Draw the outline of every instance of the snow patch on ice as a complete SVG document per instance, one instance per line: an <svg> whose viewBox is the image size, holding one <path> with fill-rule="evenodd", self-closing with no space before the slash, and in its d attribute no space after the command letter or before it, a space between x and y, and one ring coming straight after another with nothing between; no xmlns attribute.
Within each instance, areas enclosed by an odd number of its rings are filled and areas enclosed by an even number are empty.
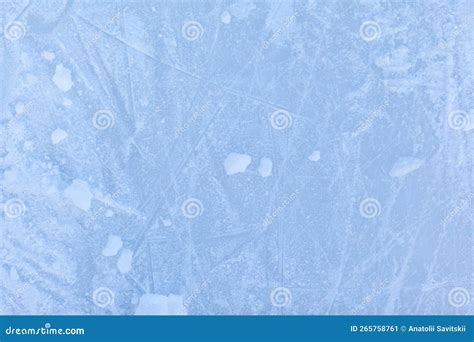
<svg viewBox="0 0 474 342"><path fill-rule="evenodd" d="M320 160L320 151L318 150L315 151L314 150L310 156L308 156L309 161L310 160L316 162Z"/></svg>
<svg viewBox="0 0 474 342"><path fill-rule="evenodd" d="M132 267L133 253L131 250L127 249L123 249L119 258L117 262L117 266L118 270L122 273L128 273L131 269Z"/></svg>
<svg viewBox="0 0 474 342"><path fill-rule="evenodd" d="M227 175L232 175L245 172L247 168L250 164L252 159L249 155L236 153L230 153L226 158L224 162L224 167Z"/></svg>
<svg viewBox="0 0 474 342"><path fill-rule="evenodd" d="M88 183L84 181L79 179L75 179L69 187L64 190L64 196L72 201L75 206L87 212L90 208L93 195L90 190Z"/></svg>
<svg viewBox="0 0 474 342"><path fill-rule="evenodd" d="M12 266L10 269L9 275L10 273L10 279L14 281L18 281L19 280L19 276L16 268Z"/></svg>
<svg viewBox="0 0 474 342"><path fill-rule="evenodd" d="M53 81L54 83L61 91L66 92L70 90L74 84L71 78L71 71L63 66L63 64L58 64L56 67L54 76L53 77Z"/></svg>
<svg viewBox="0 0 474 342"><path fill-rule="evenodd" d="M59 128L52 132L51 136L51 140L53 144L57 144L68 137L68 134L63 130Z"/></svg>
<svg viewBox="0 0 474 342"><path fill-rule="evenodd" d="M259 174L263 177L267 177L271 175L272 173L272 169L273 165L271 159L269 158L264 157L260 159L260 163L258 169Z"/></svg>
<svg viewBox="0 0 474 342"><path fill-rule="evenodd" d="M424 160L418 158L412 157L401 157L396 161L391 170L390 173L389 173L391 177L402 177L416 170L423 165L424 161Z"/></svg>
<svg viewBox="0 0 474 342"><path fill-rule="evenodd" d="M172 295L167 296L155 294L145 294L141 296L141 297L138 305L135 312L135 315L187 315L187 310L183 303L183 296L170 294Z"/></svg>
<svg viewBox="0 0 474 342"><path fill-rule="evenodd" d="M17 114L21 114L25 113L26 109L26 105L22 102L17 102L19 103L16 103L15 107L15 111Z"/></svg>
<svg viewBox="0 0 474 342"><path fill-rule="evenodd" d="M162 222L165 227L168 227L172 225L172 223L170 219L166 218L167 219L162 219Z"/></svg>
<svg viewBox="0 0 474 342"><path fill-rule="evenodd" d="M50 61L54 60L55 58L55 54L53 52L47 51L43 51L42 53L42 57L47 60Z"/></svg>
<svg viewBox="0 0 474 342"><path fill-rule="evenodd" d="M107 243L105 247L102 252L102 256L103 255L107 257L115 256L119 252L123 245L122 239L118 236L114 235L109 235Z"/></svg>
<svg viewBox="0 0 474 342"><path fill-rule="evenodd" d="M230 24L231 20L232 20L232 16L231 15L228 11L223 11L221 15L221 19L222 23L226 24Z"/></svg>

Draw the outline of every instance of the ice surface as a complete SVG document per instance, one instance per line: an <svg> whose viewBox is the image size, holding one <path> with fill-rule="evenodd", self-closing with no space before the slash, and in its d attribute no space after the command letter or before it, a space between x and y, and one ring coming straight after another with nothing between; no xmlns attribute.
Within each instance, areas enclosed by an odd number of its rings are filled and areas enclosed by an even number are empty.
<svg viewBox="0 0 474 342"><path fill-rule="evenodd" d="M79 179L75 179L70 186L69 186L64 190L64 194L66 198L70 199L74 205L81 209L85 211L89 210L91 206L91 201L93 197L91 190L90 192L89 184L84 181Z"/></svg>
<svg viewBox="0 0 474 342"><path fill-rule="evenodd" d="M226 24L230 24L232 18L231 14L227 11L223 11L221 15L221 19L222 23Z"/></svg>
<svg viewBox="0 0 474 342"><path fill-rule="evenodd" d="M267 158L265 157L260 159L260 163L258 169L259 174L263 177L267 177L271 176L273 164L270 158Z"/></svg>
<svg viewBox="0 0 474 342"><path fill-rule="evenodd" d="M129 249L122 249L120 256L117 261L117 267L121 274L122 273L128 273L132 269L133 253L134 252Z"/></svg>
<svg viewBox="0 0 474 342"><path fill-rule="evenodd" d="M114 235L109 235L106 245L102 251L102 255L109 257L111 256L115 256L119 252L123 245L122 239L118 236Z"/></svg>
<svg viewBox="0 0 474 342"><path fill-rule="evenodd" d="M474 222L474 145L474 7L472 1L427 0L209 1L61 1L0 1L0 314L91 314L178 313L185 314L474 314L473 230Z"/></svg>
<svg viewBox="0 0 474 342"><path fill-rule="evenodd" d="M392 168L390 172L390 176L393 177L402 177L416 170L422 166L424 161L420 159L413 157L400 157L395 163Z"/></svg>
<svg viewBox="0 0 474 342"><path fill-rule="evenodd" d="M51 136L51 140L53 144L57 144L59 143L68 137L68 134L63 130L59 128L58 128L52 132Z"/></svg>
<svg viewBox="0 0 474 342"><path fill-rule="evenodd" d="M56 67L54 75L52 79L54 83L61 91L65 92L69 91L72 87L73 86L73 82L71 78L71 74L70 70L64 67L62 63L56 66Z"/></svg>
<svg viewBox="0 0 474 342"><path fill-rule="evenodd" d="M317 151L313 151L308 157L309 160L312 161L316 162L320 160L320 151L316 150Z"/></svg>
<svg viewBox="0 0 474 342"><path fill-rule="evenodd" d="M186 315L186 309L183 304L183 297L178 295L174 295L172 294L167 296L155 294L144 294L140 299L139 303L135 312L136 315Z"/></svg>
<svg viewBox="0 0 474 342"><path fill-rule="evenodd" d="M247 168L250 164L252 159L249 155L231 152L226 158L224 162L224 167L227 174L228 175L233 175L239 173L245 172Z"/></svg>
<svg viewBox="0 0 474 342"><path fill-rule="evenodd" d="M49 61L51 61L55 59L55 55L54 52L47 51L43 51L42 54L43 58L44 58Z"/></svg>

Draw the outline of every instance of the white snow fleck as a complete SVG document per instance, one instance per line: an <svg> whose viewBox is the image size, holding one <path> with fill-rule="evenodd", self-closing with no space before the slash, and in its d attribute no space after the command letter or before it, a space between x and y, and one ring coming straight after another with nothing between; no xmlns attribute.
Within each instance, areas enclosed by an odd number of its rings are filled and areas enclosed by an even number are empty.
<svg viewBox="0 0 474 342"><path fill-rule="evenodd" d="M22 102L18 102L15 106L15 110L17 114L23 114L26 110L26 105Z"/></svg>
<svg viewBox="0 0 474 342"><path fill-rule="evenodd" d="M63 64L60 64L56 66L55 73L53 77L53 81L54 83L61 91L66 92L70 90L74 84L71 78L71 71L63 66Z"/></svg>
<svg viewBox="0 0 474 342"><path fill-rule="evenodd" d="M59 128L56 129L56 130L52 132L51 136L51 140L53 144L57 144L68 137L68 134L63 130Z"/></svg>
<svg viewBox="0 0 474 342"><path fill-rule="evenodd" d="M64 193L65 197L69 198L73 203L77 207L85 211L89 211L91 204L91 200L93 196L90 190L88 183L82 180L75 179L69 187L65 189Z"/></svg>
<svg viewBox="0 0 474 342"><path fill-rule="evenodd" d="M309 161L310 160L316 162L320 160L320 151L318 150L315 151L314 150L310 156L308 156Z"/></svg>
<svg viewBox="0 0 474 342"><path fill-rule="evenodd" d="M10 269L10 276L11 280L15 281L19 280L19 276L17 271L15 267L12 266Z"/></svg>
<svg viewBox="0 0 474 342"><path fill-rule="evenodd" d="M55 58L55 54L53 52L47 51L43 51L42 53L42 57L47 60L50 61L54 60Z"/></svg>
<svg viewBox="0 0 474 342"><path fill-rule="evenodd" d="M119 258L117 262L117 267L121 273L126 273L130 271L132 267L133 252L131 250L127 249L123 249Z"/></svg>
<svg viewBox="0 0 474 342"><path fill-rule="evenodd" d="M68 107L70 107L72 105L72 101L70 99L66 98L64 98L62 102L63 106Z"/></svg>
<svg viewBox="0 0 474 342"><path fill-rule="evenodd" d="M247 168L250 164L252 159L249 155L243 154L234 153L230 153L226 158L224 162L224 167L227 174L228 175L232 175L245 172Z"/></svg>
<svg viewBox="0 0 474 342"><path fill-rule="evenodd" d="M107 243L105 247L102 252L102 256L103 255L107 257L114 256L119 252L123 245L122 239L118 236L114 235L109 235Z"/></svg>
<svg viewBox="0 0 474 342"><path fill-rule="evenodd" d="M227 24L229 24L231 21L232 17L231 14L227 11L223 11L221 15L221 19L222 23Z"/></svg>
<svg viewBox="0 0 474 342"><path fill-rule="evenodd" d="M135 315L187 315L187 310L183 303L183 296L170 294L172 295L167 296L155 294L145 294L141 296L140 301L135 311Z"/></svg>
<svg viewBox="0 0 474 342"><path fill-rule="evenodd" d="M114 216L114 212L110 209L107 209L105 213L105 216L109 218Z"/></svg>
<svg viewBox="0 0 474 342"><path fill-rule="evenodd" d="M162 222L165 227L168 227L172 225L172 223L170 219L162 219Z"/></svg>
<svg viewBox="0 0 474 342"><path fill-rule="evenodd" d="M402 177L416 170L420 167L421 167L424 162L424 160L413 157L401 157L396 161L391 170L389 174L390 174L391 177Z"/></svg>
<svg viewBox="0 0 474 342"><path fill-rule="evenodd" d="M468 121L466 127L465 126L464 131L469 131L474 129L474 115L472 114L468 114Z"/></svg>
<svg viewBox="0 0 474 342"><path fill-rule="evenodd" d="M267 177L271 175L272 173L272 169L273 165L271 159L265 157L260 159L260 163L258 169L259 174L263 177Z"/></svg>

